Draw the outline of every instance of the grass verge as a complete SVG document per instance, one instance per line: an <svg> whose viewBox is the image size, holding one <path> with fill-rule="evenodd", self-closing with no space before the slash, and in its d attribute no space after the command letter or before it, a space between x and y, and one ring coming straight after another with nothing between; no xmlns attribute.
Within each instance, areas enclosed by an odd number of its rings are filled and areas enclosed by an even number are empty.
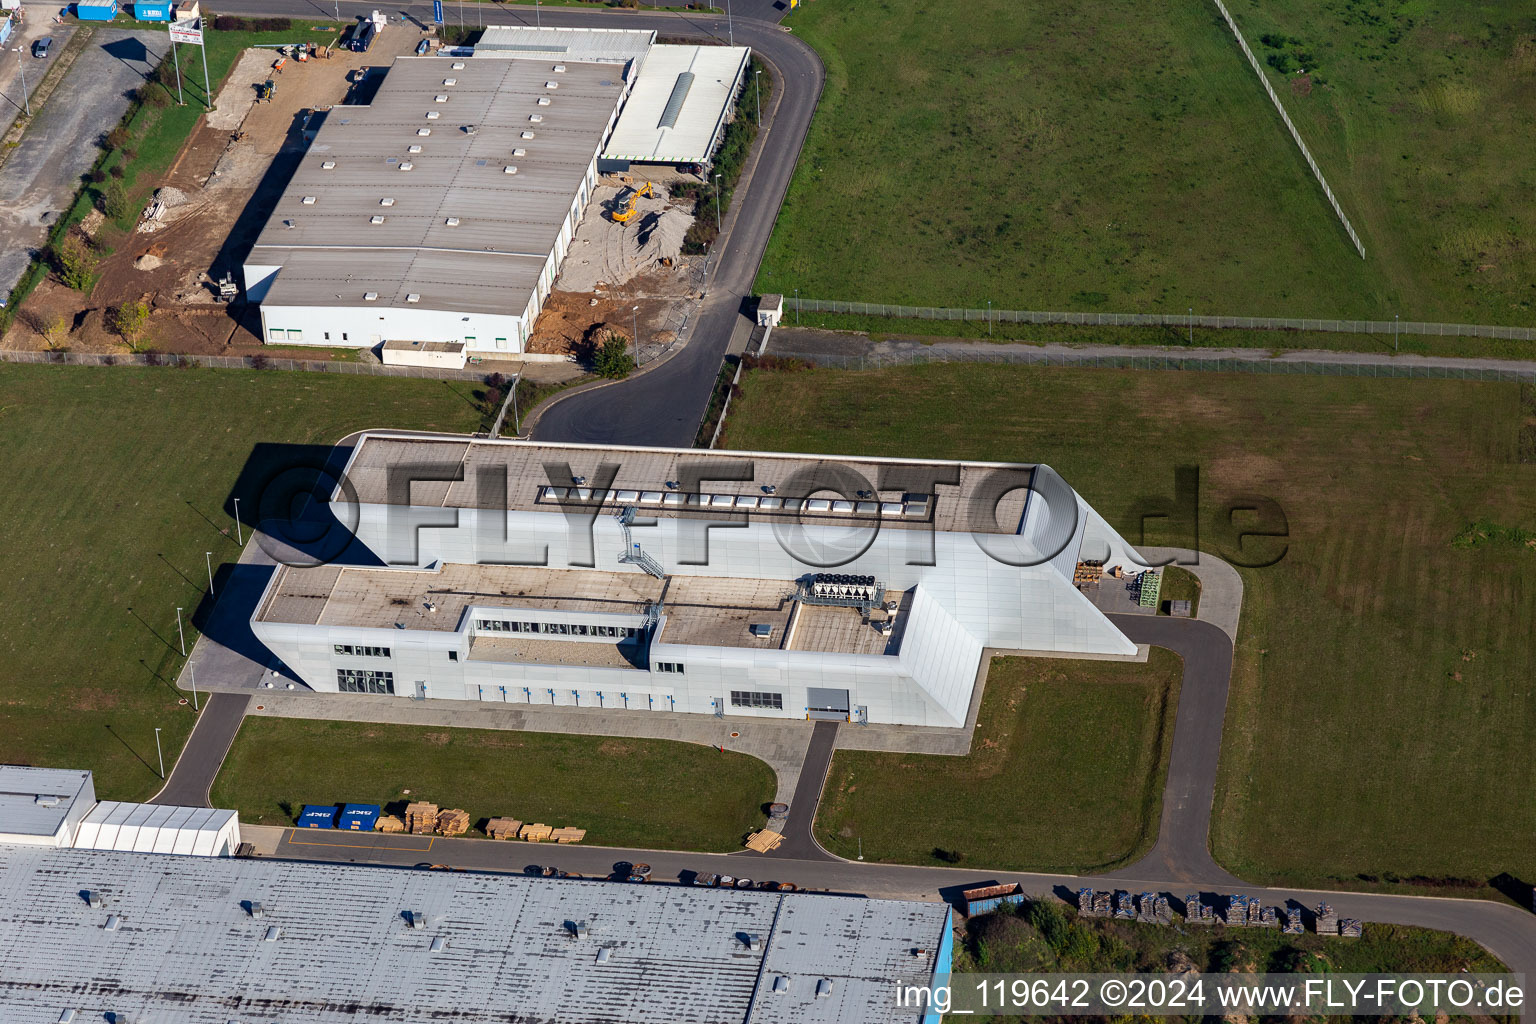
<svg viewBox="0 0 1536 1024"><path fill-rule="evenodd" d="M96 368L0 364L0 518L0 555L8 569L0 580L0 601L12 610L0 626L5 682L0 708L0 762L92 769L102 799L144 800L160 787L154 729L160 726L166 764L171 766L194 719L172 682L181 666L175 608L185 608L188 647L196 639L189 622L206 590L205 551L211 551L214 570L240 553L233 538L232 497L242 497L242 512L256 508L261 478L269 468L314 456L351 431L379 425L468 432L479 422L468 393L471 383L297 373L124 367Z"/></svg>
<svg viewBox="0 0 1536 1024"><path fill-rule="evenodd" d="M246 719L213 788L214 805L238 808L243 821L271 825L292 825L304 803L363 802L389 806L398 813L406 801L419 799L468 810L477 833L488 816L587 828L588 844L723 851L739 849L745 833L762 825L762 805L773 798L774 774L766 764L751 756L683 742L468 729L438 729L350 722L328 722L258 717Z"/></svg>
<svg viewBox="0 0 1536 1024"><path fill-rule="evenodd" d="M746 374L725 430L725 446L746 449L1043 462L1052 466L1133 543L1200 547L1245 565L1245 593L1213 820L1212 849L1220 863L1253 882L1482 895L1528 891L1536 872L1536 763L1528 755L1536 727L1536 547L1503 539L1536 529L1536 445L1522 446L1536 417L1536 394L1529 384L1190 374L944 364L857 373L821 370ZM1172 494L1178 466L1199 468L1199 537L1152 523L1143 540L1141 513ZM1235 535L1258 524L1248 513L1229 515L1256 495L1276 502L1265 522L1286 534L1280 541ZM1471 524L1493 524L1482 543L1456 543Z"/></svg>
<svg viewBox="0 0 1536 1024"><path fill-rule="evenodd" d="M968 863L979 868L1083 873L1110 869L1135 860L1155 843L1183 661L1167 650L1154 649L1147 664L1009 657L992 660L970 754L960 757L839 750L835 755L815 825L817 839L831 852L853 858L861 846L865 860L926 864Z"/></svg>
<svg viewBox="0 0 1536 1024"><path fill-rule="evenodd" d="M1165 610L1169 602L1175 600L1186 600L1191 602L1190 618L1198 618L1201 587L1199 579L1190 571L1175 565L1170 565L1164 568L1160 591L1160 603Z"/></svg>

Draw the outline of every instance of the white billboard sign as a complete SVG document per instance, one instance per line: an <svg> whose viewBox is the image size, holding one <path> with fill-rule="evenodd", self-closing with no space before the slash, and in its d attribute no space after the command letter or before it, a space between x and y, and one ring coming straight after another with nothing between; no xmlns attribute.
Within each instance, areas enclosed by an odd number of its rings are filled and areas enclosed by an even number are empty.
<svg viewBox="0 0 1536 1024"><path fill-rule="evenodd" d="M172 22L169 27L170 40L174 43L188 43L201 46L204 42L202 18L190 22L178 23Z"/></svg>

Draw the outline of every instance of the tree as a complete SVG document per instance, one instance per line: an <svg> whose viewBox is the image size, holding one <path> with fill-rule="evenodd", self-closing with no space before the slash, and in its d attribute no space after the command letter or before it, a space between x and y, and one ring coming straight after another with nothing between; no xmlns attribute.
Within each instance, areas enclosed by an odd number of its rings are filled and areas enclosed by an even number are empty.
<svg viewBox="0 0 1536 1024"><path fill-rule="evenodd" d="M614 332L608 332L603 341L593 354L593 370L600 376L612 379L624 379L634 368L634 360L628 349L628 342L624 337Z"/></svg>
<svg viewBox="0 0 1536 1024"><path fill-rule="evenodd" d="M105 186L101 193L101 210L106 217L112 220L120 220L130 212L130 202L128 194L122 182L118 180L114 180Z"/></svg>
<svg viewBox="0 0 1536 1024"><path fill-rule="evenodd" d="M69 235L51 248L51 260L62 283L72 289L88 293L91 288L99 259L93 250L77 236Z"/></svg>
<svg viewBox="0 0 1536 1024"><path fill-rule="evenodd" d="M61 315L56 315L44 321L39 332L43 337L48 348L54 350L63 350L69 336L69 322Z"/></svg>
<svg viewBox="0 0 1536 1024"><path fill-rule="evenodd" d="M109 325L124 339L132 350L137 351L148 325L150 311L147 303L141 300L134 302L125 302L109 309Z"/></svg>

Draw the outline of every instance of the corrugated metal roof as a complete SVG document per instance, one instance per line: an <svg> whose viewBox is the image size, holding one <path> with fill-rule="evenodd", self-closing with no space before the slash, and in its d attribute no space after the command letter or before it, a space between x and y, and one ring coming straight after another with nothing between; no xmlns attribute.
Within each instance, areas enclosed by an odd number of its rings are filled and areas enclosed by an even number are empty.
<svg viewBox="0 0 1536 1024"><path fill-rule="evenodd" d="M95 803L91 772L8 765L0 765L0 835L47 837L57 835L73 808L81 802Z"/></svg>
<svg viewBox="0 0 1536 1024"><path fill-rule="evenodd" d="M541 56L552 60L576 62L626 62L644 59L655 40L655 32L650 30L587 28L551 28L508 26L487 27L473 49L476 57L518 57Z"/></svg>
<svg viewBox="0 0 1536 1024"><path fill-rule="evenodd" d="M76 849L132 851L137 852L210 856L218 854L224 837L238 838L236 811L226 809L157 805L107 801L99 804L81 821L75 842Z"/></svg>
<svg viewBox="0 0 1536 1024"><path fill-rule="evenodd" d="M575 1022L760 1022L764 1024L911 1020L911 1011L897 1012L891 995L894 980L931 975L948 908L939 904L460 873L269 860L152 857L139 854L14 847L0 855L0 1020L57 1021L61 1006L94 1020L109 1012L137 1021L281 1020L287 1024L331 1024L344 1021ZM763 977L788 977L788 991L766 994ZM82 889L102 892L105 906L92 910L80 895ZM410 928L405 912L424 914L426 928ZM831 980L831 998L813 997L820 980ZM749 949L743 935L761 936L761 949ZM117 930L103 929L108 914L120 917ZM261 903L262 918L251 917L249 903ZM587 924L579 938L567 922Z"/></svg>
<svg viewBox="0 0 1536 1024"><path fill-rule="evenodd" d="M660 45L652 47L603 155L609 159L664 163L706 162L730 110L735 91L749 65L750 49L743 47ZM683 89L684 75L694 76Z"/></svg>
<svg viewBox="0 0 1536 1024"><path fill-rule="evenodd" d="M263 304L271 306L362 306L364 293L377 292L377 306L406 306L408 294L420 296L411 308L510 314L523 313L624 90L621 66L597 63L573 64L560 75L540 60L466 60L461 70L442 57L398 57L371 105L331 109L248 257L248 264L282 267Z"/></svg>

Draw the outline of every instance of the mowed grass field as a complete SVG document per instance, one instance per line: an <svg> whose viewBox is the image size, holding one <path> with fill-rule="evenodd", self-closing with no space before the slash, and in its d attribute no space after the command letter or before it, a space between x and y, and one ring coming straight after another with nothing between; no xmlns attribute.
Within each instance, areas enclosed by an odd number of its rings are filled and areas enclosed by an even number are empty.
<svg viewBox="0 0 1536 1024"><path fill-rule="evenodd" d="M1138 858L1155 842L1183 662L1170 652L1154 648L1146 664L1001 657L992 661L970 755L962 757L839 750L835 755L815 825L816 836L825 848L844 856L907 863L947 863L957 853L962 862L993 869L1086 872L1111 869Z"/></svg>
<svg viewBox="0 0 1536 1024"><path fill-rule="evenodd" d="M1126 311L1196 311L1251 315L1376 316L1396 308L1382 275L1356 254L1209 0L1181 0L1151 7L1128 0L885 0L866 4L811 4L789 15L794 31L817 49L827 68L827 85L757 280L757 290L819 298L945 306Z"/></svg>
<svg viewBox="0 0 1536 1024"><path fill-rule="evenodd" d="M1136 544L1135 522L1150 497L1172 498L1176 465L1199 466L1203 547L1236 558L1224 511L1241 496L1270 496L1284 510L1288 540L1276 565L1243 571L1246 590L1215 810L1212 850L1224 865L1253 882L1387 884L1412 878L1479 885L1502 874L1536 880L1536 768L1536 630L1536 396L1519 384L1226 375L940 365L867 372L749 373L725 429L725 445L734 448L1048 462ZM1467 525L1484 520L1512 531L1458 544ZM1150 543L1189 539L1151 531ZM979 805L974 819L987 823L991 810ZM1250 554L1273 547L1249 540Z"/></svg>
<svg viewBox="0 0 1536 1024"><path fill-rule="evenodd" d="M1536 117L1536 5L1475 0L1413 0L1389 3L1361 0L1237 0L1229 6L1362 237L1374 265L1402 300L1404 317L1530 326L1536 309L1536 206L1532 201L1531 123Z"/></svg>
<svg viewBox="0 0 1536 1024"><path fill-rule="evenodd" d="M774 774L764 762L747 755L682 742L466 729L439 729L347 722L325 722L254 717L246 720L211 792L214 805L239 808L243 822L290 826L304 803L374 802L397 812L411 799L468 810L474 830L494 816L587 829L586 843L719 851L739 849L745 833L762 825L762 805L773 798Z"/></svg>
<svg viewBox="0 0 1536 1024"><path fill-rule="evenodd" d="M0 762L91 769L101 799L143 800L160 788L154 729L159 726L168 770L194 721L173 683L180 666L175 609L186 608L188 649L194 640L190 616L206 592L205 552L211 551L214 567L239 557L229 499L259 444L269 458L286 450L310 454L357 429L381 425L468 432L480 423L465 383L269 372L0 365L0 563L0 603L8 610L0 624ZM241 512L252 513L255 494L246 493Z"/></svg>

